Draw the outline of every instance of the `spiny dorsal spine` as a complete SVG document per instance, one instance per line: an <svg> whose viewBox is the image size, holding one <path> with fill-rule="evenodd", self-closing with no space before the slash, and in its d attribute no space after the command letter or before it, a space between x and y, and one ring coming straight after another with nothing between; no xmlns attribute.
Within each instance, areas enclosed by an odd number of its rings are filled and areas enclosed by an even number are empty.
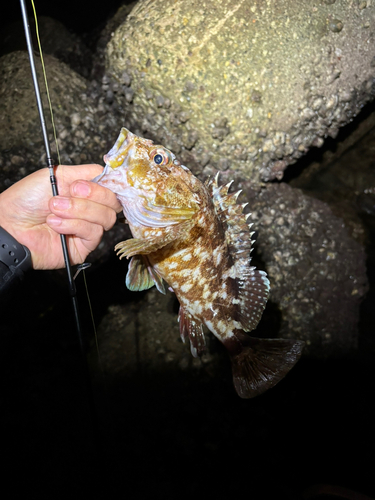
<svg viewBox="0 0 375 500"><path fill-rule="evenodd" d="M218 185L219 179L219 172L214 178L208 181L206 185L212 197L217 215L225 230L227 242L236 267L236 274L242 271L243 265L248 268L251 258L252 243L255 241L250 238L254 232L250 233L250 229L253 223L248 224L247 220L250 215L242 213L248 203L237 204L237 199L242 190L227 194L233 181L221 186Z"/></svg>
<svg viewBox="0 0 375 500"><path fill-rule="evenodd" d="M267 301L270 287L266 272L257 270L254 266L250 266L251 258L251 254L255 240L252 238L256 231L250 231L254 223L247 223L250 214L244 214L243 211L247 204L237 204L237 199L241 191L228 194L232 182L222 186L218 186L218 174L213 180L209 181L206 185L212 197L217 215L224 228L229 250L233 259L235 275L238 288L239 308L239 319L245 331L251 331L257 326Z"/></svg>

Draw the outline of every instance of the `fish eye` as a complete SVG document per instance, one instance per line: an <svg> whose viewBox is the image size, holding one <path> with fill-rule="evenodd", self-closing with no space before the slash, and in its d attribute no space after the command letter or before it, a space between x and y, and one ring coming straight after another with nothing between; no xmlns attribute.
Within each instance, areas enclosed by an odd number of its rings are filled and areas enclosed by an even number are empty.
<svg viewBox="0 0 375 500"><path fill-rule="evenodd" d="M171 154L170 155L169 151L162 148L158 148L158 149L153 150L150 155L151 162L152 161L158 165L166 165L172 161Z"/></svg>

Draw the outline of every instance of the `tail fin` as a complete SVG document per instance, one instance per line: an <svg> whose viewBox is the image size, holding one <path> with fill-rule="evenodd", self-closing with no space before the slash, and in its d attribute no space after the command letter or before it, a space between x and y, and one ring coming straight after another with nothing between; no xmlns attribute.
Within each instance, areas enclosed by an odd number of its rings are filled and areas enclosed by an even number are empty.
<svg viewBox="0 0 375 500"><path fill-rule="evenodd" d="M305 342L285 339L263 339L250 337L244 333L236 333L235 337L226 340L225 345L228 349L232 364L233 380L236 391L241 398L251 398L261 394L278 383L289 371L293 367L300 357Z"/></svg>

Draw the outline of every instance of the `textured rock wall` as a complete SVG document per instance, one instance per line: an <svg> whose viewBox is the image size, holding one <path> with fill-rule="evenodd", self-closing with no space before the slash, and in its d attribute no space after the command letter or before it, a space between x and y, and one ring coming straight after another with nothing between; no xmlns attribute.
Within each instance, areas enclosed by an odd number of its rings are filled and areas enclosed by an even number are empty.
<svg viewBox="0 0 375 500"><path fill-rule="evenodd" d="M280 52L295 38L291 35L309 24L312 32L305 44L324 54L326 41L341 33L328 28L320 38L316 34L313 14L326 13L334 4L298 4L301 11L293 22L298 20L302 12L311 14L290 32L272 28L264 40L254 34L249 55L259 63L250 65L246 71L259 71L256 76L244 72L245 58L237 65L219 52L226 43L230 50L245 54L245 38L237 48L225 36L227 22L233 29L233 35L246 34L269 15L271 5L242 2L235 4L217 3L215 9L208 11L208 1L183 21L174 46L159 47L174 33L177 12L184 8L179 2L164 5L164 28L150 19L152 8L160 4L140 1L129 19L121 24L108 47L109 64L117 63L122 72L116 83L106 74L100 87L96 76L90 81L56 58L45 55L62 163L101 162L102 155L112 146L121 126L126 125L135 132L157 140L169 147L196 173L203 176L218 168L226 168L221 177L223 184L235 176L245 190L255 229L259 231L258 254L263 260L259 266L270 274L272 294L270 303L256 335L280 335L305 339L309 343L305 352L320 356L349 351L355 346L360 302L366 291L365 260L364 250L348 236L340 219L334 217L328 207L283 184L276 183L262 189L257 183L270 165L278 165L282 174L285 164L268 156L266 144L273 148L294 147L291 133L285 131L294 127L296 137L312 138L324 112L326 118L331 116L329 100L323 96L310 121L294 121L300 86L296 84L294 101L286 102L283 92L290 91L291 82L305 81L297 63L301 59L295 48L285 63L288 74L279 73L280 102L274 113L264 114L277 99L275 87L259 87L255 82L267 81L282 66L280 57L270 60L264 72L259 69L264 63L266 46L277 38ZM0 190L45 164L44 151L26 52L12 52L0 58ZM370 66L364 66L358 72L363 92L351 92L349 101L335 100L333 115L348 117L372 92L366 88L364 75ZM110 231L90 259L96 263L112 254L114 244L130 236L123 224ZM122 8L103 31L94 60L93 76L101 73L103 46L114 26L127 14ZM185 52L186 29L191 40L194 31L201 34L195 41L210 64L197 67L201 52L193 56ZM366 9L343 2L340 8L346 7L360 19L364 12L374 13L369 2ZM115 316L108 319L108 329L115 337L127 334L117 325ZM241 12L248 25L236 31L233 22L235 14ZM147 40L163 32L153 49L161 61L154 60ZM280 1L272 14L290 25ZM246 118L249 129L242 129L241 113L248 105L254 112ZM247 133L262 115L268 127ZM326 89L340 88L341 75L322 86ZM221 92L220 101L209 99L215 85ZM256 58L253 52L257 44L263 47L262 57ZM195 22L205 9L206 26ZM137 36L144 40L142 47L134 53ZM256 139L255 157L250 154L252 137ZM229 78L219 79L222 63ZM175 69L172 54L177 55L177 48L181 53ZM176 324L172 331L162 331L166 341L175 331ZM201 89L193 83L198 76L204 82ZM299 144L293 155L304 154ZM324 57L315 69L326 67ZM123 277L111 275L108 279L123 281ZM125 37L116 45L118 38L125 28ZM165 313L174 323L176 314ZM222 20L213 25L213 14ZM251 183L244 182L244 177L251 174ZM49 122L47 101L45 101L46 118ZM372 29L363 27L363 32L370 34ZM239 74L236 88L234 74ZM137 18L139 33L134 28Z"/></svg>
<svg viewBox="0 0 375 500"><path fill-rule="evenodd" d="M52 56L44 56L60 153L60 164L102 163L102 156L112 145L118 129L119 118L114 111L109 109L100 95L96 83L91 83L64 63ZM27 52L17 51L0 57L0 192L15 182L39 168L46 166L46 157ZM129 234L126 227L121 225L107 233L99 248L89 257L94 261L111 251L119 235ZM40 61L36 60L43 103L52 154L57 162L57 151L53 135L46 92L41 71Z"/></svg>
<svg viewBox="0 0 375 500"><path fill-rule="evenodd" d="M140 0L127 19L116 31L107 48L107 71L115 80L114 90L126 110L127 120L145 135L151 135L195 166L195 172L211 173L213 169L236 170L254 181L281 179L287 165L293 163L313 146L322 146L325 137L336 135L339 128L350 121L374 94L375 59L374 54L375 6L372 1L362 2L350 0L333 1L289 0L268 1L240 0L166 0L160 1Z"/></svg>
<svg viewBox="0 0 375 500"><path fill-rule="evenodd" d="M271 284L270 303L277 304L277 309L280 316L279 333L281 337L302 339L306 341L305 354L321 357L330 356L339 356L356 348L358 333L358 315L359 307L368 287L366 277L365 254L363 247L351 238L341 219L335 216L327 205L319 200L308 196L298 189L292 188L286 184L269 184L259 192L255 192L245 183L243 187L252 208L252 214L250 218L259 232L257 250L267 270ZM275 315L275 310L271 309L264 314Z"/></svg>

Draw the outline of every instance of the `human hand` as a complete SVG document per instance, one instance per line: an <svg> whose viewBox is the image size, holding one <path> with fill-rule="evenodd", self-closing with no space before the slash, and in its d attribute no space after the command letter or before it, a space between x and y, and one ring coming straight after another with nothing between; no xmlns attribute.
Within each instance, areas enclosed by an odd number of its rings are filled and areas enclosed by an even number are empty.
<svg viewBox="0 0 375 500"><path fill-rule="evenodd" d="M121 212L121 206L116 197L111 191L89 180L102 173L103 167L95 164L71 166L58 166L55 171L59 196L53 197L49 176L49 169L43 168L22 179L0 194L0 225L18 241L30 250L34 269L56 269L65 267L61 244L60 234L66 234L71 265L82 263L90 252L94 250L101 240L104 231L109 230L116 222L116 212Z"/></svg>

